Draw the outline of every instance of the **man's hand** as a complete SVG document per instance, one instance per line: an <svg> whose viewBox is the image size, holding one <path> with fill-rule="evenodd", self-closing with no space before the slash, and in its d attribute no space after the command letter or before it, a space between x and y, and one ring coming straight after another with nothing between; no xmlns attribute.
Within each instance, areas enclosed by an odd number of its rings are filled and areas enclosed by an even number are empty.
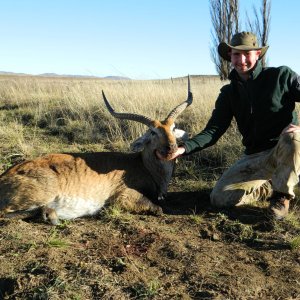
<svg viewBox="0 0 300 300"><path fill-rule="evenodd" d="M180 156L185 152L185 148L183 147L178 147L178 149L172 154L173 155L167 158L163 156L157 151L156 152L157 157L161 160L173 160Z"/></svg>
<svg viewBox="0 0 300 300"><path fill-rule="evenodd" d="M300 126L292 124L289 124L282 132L281 134L288 133L297 132L295 131L300 131Z"/></svg>

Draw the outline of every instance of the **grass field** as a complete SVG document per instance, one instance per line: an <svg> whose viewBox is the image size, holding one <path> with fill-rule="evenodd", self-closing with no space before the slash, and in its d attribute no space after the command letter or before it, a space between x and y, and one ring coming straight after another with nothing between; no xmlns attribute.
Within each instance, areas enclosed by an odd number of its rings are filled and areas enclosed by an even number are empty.
<svg viewBox="0 0 300 300"><path fill-rule="evenodd" d="M209 205L209 193L220 174L238 158L243 150L234 122L228 131L214 146L199 153L179 159L174 177L170 185L168 199L163 205L164 214L160 216L136 215L121 211L113 207L103 210L97 217L74 220L55 227L38 220L20 221L0 220L0 299L211 299L300 299L300 202L294 201L289 218L282 222L272 222L265 217L266 202L229 210L217 210ZM187 78L144 81L65 78L49 78L18 76L0 76L0 170L4 171L15 163L50 152L129 151L130 143L147 130L144 125L130 121L121 121L113 118L106 110L100 93L103 89L115 111L143 114L151 118L163 119L175 105L185 100L187 96ZM214 102L223 83L214 77L192 76L191 83L194 96L194 103L182 113L177 121L177 127L185 130L191 135L198 133L205 125L214 106Z"/></svg>

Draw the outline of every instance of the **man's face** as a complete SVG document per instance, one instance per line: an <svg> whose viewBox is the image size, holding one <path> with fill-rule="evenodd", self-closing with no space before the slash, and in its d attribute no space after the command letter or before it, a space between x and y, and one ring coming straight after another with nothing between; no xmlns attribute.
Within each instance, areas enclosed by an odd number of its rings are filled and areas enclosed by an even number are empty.
<svg viewBox="0 0 300 300"><path fill-rule="evenodd" d="M260 50L252 50L248 51L231 49L230 55L231 57L231 61L232 65L239 75L243 76L248 75L250 71L254 68L261 52Z"/></svg>

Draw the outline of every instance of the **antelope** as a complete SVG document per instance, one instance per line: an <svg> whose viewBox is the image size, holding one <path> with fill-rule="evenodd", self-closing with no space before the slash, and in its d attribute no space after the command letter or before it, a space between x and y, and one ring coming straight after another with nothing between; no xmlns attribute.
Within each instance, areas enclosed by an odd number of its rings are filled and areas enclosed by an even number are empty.
<svg viewBox="0 0 300 300"><path fill-rule="evenodd" d="M102 94L105 105L112 116L116 118L135 121L148 126L147 132L130 145L134 153L106 152L90 153L50 154L19 163L5 171L0 177L0 217L5 218L16 218L21 219L32 218L38 215L42 215L44 221L56 225L62 220L68 220L97 214L104 205L115 204L128 211L140 213L162 214L162 208L151 201L163 199L167 192L167 187L173 173L174 161L166 159L177 149L177 139L187 137L186 133L182 130L176 129L174 122L178 115L184 111L193 101L193 97L190 87L190 79L188 76L188 99L176 106L163 121L153 120L142 115L127 113L118 113L113 110L102 89ZM167 160L162 160L157 157L157 152Z"/></svg>

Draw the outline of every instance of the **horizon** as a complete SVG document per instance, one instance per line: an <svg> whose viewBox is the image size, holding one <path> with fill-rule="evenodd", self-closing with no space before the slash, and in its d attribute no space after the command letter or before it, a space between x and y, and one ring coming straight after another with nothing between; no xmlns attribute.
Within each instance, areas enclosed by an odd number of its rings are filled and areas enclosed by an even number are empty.
<svg viewBox="0 0 300 300"><path fill-rule="evenodd" d="M25 73L20 73L5 71L0 70L0 76L21 76L46 77L77 77L94 78L103 79L112 77L117 78L133 80L139 80L137 79L115 75L109 75L101 77L92 75L72 74L68 74L48 73L35 74ZM161 79L167 79L186 78L187 76L194 77L219 77L219 75L217 74L210 75L198 74L188 74L181 76L177 77L163 78ZM152 80L156 80L154 79L149 79Z"/></svg>

